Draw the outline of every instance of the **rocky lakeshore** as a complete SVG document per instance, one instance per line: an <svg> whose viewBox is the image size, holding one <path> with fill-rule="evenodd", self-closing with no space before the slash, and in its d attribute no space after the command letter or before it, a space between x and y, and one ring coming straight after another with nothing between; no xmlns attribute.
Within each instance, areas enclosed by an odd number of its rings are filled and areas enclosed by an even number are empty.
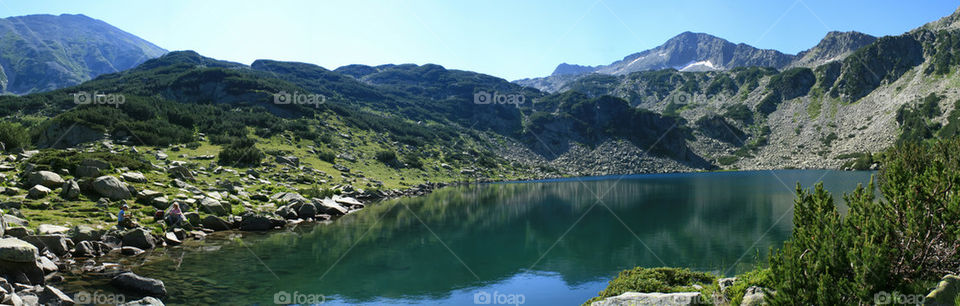
<svg viewBox="0 0 960 306"><path fill-rule="evenodd" d="M37 150L0 156L0 192L3 196L0 235L0 303L15 305L57 305L119 303L126 305L162 305L167 293L163 281L131 272L136 265L148 259L146 253L156 249L190 243L202 243L207 235L222 231L262 232L279 230L300 224L331 221L376 202L399 197L424 195L438 188L471 182L423 183L400 189L378 188L368 192L349 183L363 174L343 172L343 183L327 190L296 188L294 184L330 179L334 177L304 165L294 156L276 156L272 161L243 171L216 165L209 156L179 156L185 160L173 160L163 149L149 152L153 160L139 169L134 169L119 159L85 157L69 168L54 169L48 165L62 165L56 161L51 162ZM65 151L81 156L93 156L102 149L114 155L140 154L137 148L105 142ZM65 292L57 288L66 277L83 282L108 284L123 295L97 295L93 289ZM165 210L175 203L181 205L186 222L183 226L170 227L152 213ZM122 205L129 205L128 216L137 226L122 228L116 225L117 213ZM474 182L491 181L475 177Z"/></svg>

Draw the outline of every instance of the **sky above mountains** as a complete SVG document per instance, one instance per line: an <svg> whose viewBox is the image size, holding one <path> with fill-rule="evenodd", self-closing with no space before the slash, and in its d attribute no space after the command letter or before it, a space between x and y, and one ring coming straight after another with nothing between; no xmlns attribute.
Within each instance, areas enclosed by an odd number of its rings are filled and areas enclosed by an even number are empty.
<svg viewBox="0 0 960 306"><path fill-rule="evenodd" d="M40 14L83 14L106 22L169 50L194 50L206 56L249 64L257 58L314 63L330 69L349 64L434 63L453 69L471 70L511 80L549 75L559 63L590 65L608 64L630 54L655 47L683 31L704 32L733 41L792 54L814 46L828 31L858 31L877 36L896 35L955 12L960 2L955 0L897 1L865 1L796 0L778 1L631 1L627 0L545 1L518 1L504 0L482 1L269 1L58 1L40 0L22 1L0 0L0 17Z"/></svg>

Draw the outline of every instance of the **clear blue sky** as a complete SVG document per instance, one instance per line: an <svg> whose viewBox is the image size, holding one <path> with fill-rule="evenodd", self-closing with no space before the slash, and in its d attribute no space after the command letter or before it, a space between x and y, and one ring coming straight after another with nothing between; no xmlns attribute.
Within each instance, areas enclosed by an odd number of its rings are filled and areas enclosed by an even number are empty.
<svg viewBox="0 0 960 306"><path fill-rule="evenodd" d="M899 34L954 12L960 4L957 0L890 1L880 0L688 1L684 0L646 1L611 0L551 1L496 0L492 1L248 1L94 1L0 0L0 17L34 14L81 13L107 22L169 50L194 50L206 56L248 64L260 58L314 63L330 69L353 63L372 65L391 63L439 64L449 68L482 72L510 80L548 75L561 62L589 65L608 64L629 54L654 47L684 31L705 32L739 43L791 53L795 53L813 46L830 30L855 30L878 36Z"/></svg>

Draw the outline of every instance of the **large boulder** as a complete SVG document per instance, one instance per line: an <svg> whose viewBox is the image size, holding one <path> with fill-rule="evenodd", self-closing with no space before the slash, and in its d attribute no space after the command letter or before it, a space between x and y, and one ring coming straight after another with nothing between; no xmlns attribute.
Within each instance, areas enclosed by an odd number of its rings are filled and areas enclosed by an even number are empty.
<svg viewBox="0 0 960 306"><path fill-rule="evenodd" d="M99 241L104 234L104 230L100 229L96 229L90 226L86 225L77 225L72 231L72 239L74 242L89 241Z"/></svg>
<svg viewBox="0 0 960 306"><path fill-rule="evenodd" d="M66 237L59 235L37 235L33 236L28 236L23 239L33 244L38 248L41 249L45 248L57 256L62 256L68 253L69 247L72 243Z"/></svg>
<svg viewBox="0 0 960 306"><path fill-rule="evenodd" d="M102 196L114 201L130 199L132 195L129 188L126 183L123 182L117 178L112 176L102 176L95 179L92 184L95 191Z"/></svg>
<svg viewBox="0 0 960 306"><path fill-rule="evenodd" d="M277 220L266 216L253 214L252 213L246 215L242 217L239 228L245 231L265 231L273 229L276 225L285 223L281 220Z"/></svg>
<svg viewBox="0 0 960 306"><path fill-rule="evenodd" d="M230 230L230 223L216 216L208 215L202 219L201 224L204 228L210 229L216 231Z"/></svg>
<svg viewBox="0 0 960 306"><path fill-rule="evenodd" d="M67 200L74 200L78 199L81 192L79 185L75 180L71 179L63 183L61 190L60 197Z"/></svg>
<svg viewBox="0 0 960 306"><path fill-rule="evenodd" d="M72 254L76 257L98 257L104 253L101 246L99 242L89 241L80 241L76 246Z"/></svg>
<svg viewBox="0 0 960 306"><path fill-rule="evenodd" d="M200 200L200 211L210 213L219 216L224 216L228 214L228 211L224 207L218 200L209 197L205 197Z"/></svg>
<svg viewBox="0 0 960 306"><path fill-rule="evenodd" d="M315 218L317 214L318 211L315 205L310 203L305 203L301 205L300 206L297 211L297 215L301 218L305 219L308 218Z"/></svg>
<svg viewBox="0 0 960 306"><path fill-rule="evenodd" d="M126 172L121 175L125 181L132 182L140 183L144 183L148 181L147 180L145 176L141 173L137 172Z"/></svg>
<svg viewBox="0 0 960 306"><path fill-rule="evenodd" d="M101 169L95 167L79 165L76 169L74 173L77 178L93 178L98 177L102 175Z"/></svg>
<svg viewBox="0 0 960 306"><path fill-rule="evenodd" d="M44 272L38 264L39 252L37 247L25 241L15 238L0 238L0 276L11 282L31 285L42 284L44 281Z"/></svg>
<svg viewBox="0 0 960 306"><path fill-rule="evenodd" d="M183 166L174 166L166 170L172 177L186 181L195 182L196 180L191 170Z"/></svg>
<svg viewBox="0 0 960 306"><path fill-rule="evenodd" d="M280 192L271 196L272 199L282 203L303 202L307 202L306 198L297 193L291 192Z"/></svg>
<svg viewBox="0 0 960 306"><path fill-rule="evenodd" d="M331 199L324 199L320 200L315 200L314 203L320 213L331 215L338 216L346 214L349 210L338 203Z"/></svg>
<svg viewBox="0 0 960 306"><path fill-rule="evenodd" d="M199 213L195 212L184 212L184 216L190 224L190 225L195 227L200 226L201 222L201 221Z"/></svg>
<svg viewBox="0 0 960 306"><path fill-rule="evenodd" d="M131 246L136 247L142 249L153 249L156 245L156 241L152 234L147 229L143 228L135 228L137 229L132 229L124 233L122 239L122 246Z"/></svg>
<svg viewBox="0 0 960 306"><path fill-rule="evenodd" d="M63 226L48 224L39 224L37 233L40 235L63 234L67 234L71 229Z"/></svg>
<svg viewBox="0 0 960 306"><path fill-rule="evenodd" d="M167 292L162 281L137 275L131 272L125 272L114 277L110 282L111 285L117 288L134 292L140 294L149 296L160 297L166 296Z"/></svg>
<svg viewBox="0 0 960 306"><path fill-rule="evenodd" d="M0 260L5 261L19 263L34 263L37 259L39 252L37 247L25 241L15 238L0 238Z"/></svg>
<svg viewBox="0 0 960 306"><path fill-rule="evenodd" d="M47 171L37 171L29 174L27 178L27 186L42 185L51 189L59 187L65 182L61 177L61 176L53 172Z"/></svg>
<svg viewBox="0 0 960 306"><path fill-rule="evenodd" d="M28 190L28 193L27 198L32 199L41 199L45 197L51 193L51 189L48 188L42 185L35 185Z"/></svg>

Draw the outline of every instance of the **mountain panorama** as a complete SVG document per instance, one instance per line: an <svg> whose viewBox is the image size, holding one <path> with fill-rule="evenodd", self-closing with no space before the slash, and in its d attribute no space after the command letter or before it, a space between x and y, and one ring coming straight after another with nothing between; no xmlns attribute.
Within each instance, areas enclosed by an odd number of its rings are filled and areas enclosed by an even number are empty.
<svg viewBox="0 0 960 306"><path fill-rule="evenodd" d="M193 51L169 51L101 21L82 15L33 15L0 19L0 273L0 303L16 305L121 304L419 304L610 305L631 304L846 304L923 303L960 305L960 216L955 188L960 182L960 15L960 11L898 35L875 37L854 31L828 33L818 44L797 54L760 49L703 33L684 32L652 49L631 54L606 66L559 64L550 76L509 81L498 77L431 64L348 65L331 70L314 64L260 59L249 65L208 57Z"/></svg>

